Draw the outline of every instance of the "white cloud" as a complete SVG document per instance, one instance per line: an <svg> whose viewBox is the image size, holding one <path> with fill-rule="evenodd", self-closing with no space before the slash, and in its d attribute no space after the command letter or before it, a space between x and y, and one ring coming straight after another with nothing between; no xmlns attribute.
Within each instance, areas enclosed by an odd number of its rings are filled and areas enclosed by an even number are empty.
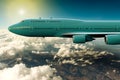
<svg viewBox="0 0 120 80"><path fill-rule="evenodd" d="M56 69L49 67L48 65L44 66L40 66L31 68L27 68L24 64L18 64L13 67L11 68L6 68L2 70L0 70L0 80L62 80L62 78L61 77L56 75Z"/></svg>
<svg viewBox="0 0 120 80"><path fill-rule="evenodd" d="M1 57L0 59L3 63L1 61L0 65L0 69L3 69L1 70L0 71L0 80L62 80L62 78L61 77L56 75L56 69L52 68L49 66L48 65L44 66L40 66L36 67L28 68L23 64L22 63L20 64L16 64L14 67L10 68L6 68L10 65L8 64L3 61L9 59L8 60L13 58L14 60L15 58L15 56L18 54L22 55L28 51L32 53L34 51L36 53L41 54L41 52L46 50L46 47L50 45L54 46L54 42L54 38L48 38L52 40L50 40L41 38L32 38L20 36L13 34L5 30L0 32L0 43L1 41L0 48L0 57ZM19 60L20 60L22 59L17 56L16 59ZM57 37L55 40L58 40Z"/></svg>
<svg viewBox="0 0 120 80"><path fill-rule="evenodd" d="M32 53L39 54L51 53L49 51L56 53L55 55L55 59L57 56L62 57L78 57L86 55L93 55L95 57L99 57L97 56L109 54L109 52L105 51L95 51L94 49L94 45L96 44L94 44L90 42L89 42L85 44L74 44L72 41L72 39L56 38L42 38L38 37L38 38L36 37L32 38L20 36L16 35L4 30L5 31L1 31L0 38L1 36L0 40L3 42L0 44L0 57L5 56L7 56L7 58L11 56L15 56L17 54L21 54L21 55L28 52L25 51L28 51ZM57 47L59 50L55 52L52 50L56 49ZM5 37L2 36L6 35L5 36Z"/></svg>
<svg viewBox="0 0 120 80"><path fill-rule="evenodd" d="M87 45L79 44L64 44L66 45L61 45L60 49L59 50L55 56L56 59L57 56L62 57L80 57L86 55L92 55L93 57L97 57L102 55L111 54L112 56L112 53L107 51L97 51L92 48L94 47L87 47ZM91 44L90 43L90 45L91 45Z"/></svg>
<svg viewBox="0 0 120 80"><path fill-rule="evenodd" d="M74 65L78 65L74 59L70 59L72 60L63 60L62 63L63 64L69 63Z"/></svg>
<svg viewBox="0 0 120 80"><path fill-rule="evenodd" d="M53 53L56 53L53 58L60 57L60 59L63 59L65 57L70 57L70 59L69 60L65 60L65 59L58 63L64 64L68 63L72 64L77 65L77 64L76 59L73 58L75 57L79 57L79 59L77 61L79 61L83 62L82 66L86 66L88 64L92 64L93 62L89 60L85 60L84 57L86 55L90 55L94 57L94 58L98 58L99 56L103 56L108 54L112 54L111 55L113 54L107 51L97 51L94 49L96 45L93 43L89 42L85 44L74 44L72 41L72 39L58 38L45 38L35 37L37 38L19 36L11 33L5 30L0 32L0 60L3 61L3 62L0 63L0 69L3 69L1 70L0 71L0 80L62 80L62 78L61 77L56 75L55 73L57 72L56 69L52 68L49 66L48 65L44 66L40 66L36 67L28 68L23 64L14 64L15 66L11 68L7 68L11 62L9 63L3 63L5 62L4 61L11 60L13 58L19 62L20 60L20 63L22 59L21 55L24 56L24 52L25 54L30 52L34 54L43 54L50 53L49 50L53 51L55 48L60 49L57 51ZM17 54L21 54L20 55L19 55L16 57Z"/></svg>

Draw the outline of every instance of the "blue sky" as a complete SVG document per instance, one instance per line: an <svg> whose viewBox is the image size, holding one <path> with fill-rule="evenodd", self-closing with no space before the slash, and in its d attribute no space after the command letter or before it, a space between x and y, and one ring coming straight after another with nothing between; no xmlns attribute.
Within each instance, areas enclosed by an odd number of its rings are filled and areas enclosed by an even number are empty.
<svg viewBox="0 0 120 80"><path fill-rule="evenodd" d="M43 17L47 18L51 17L62 18L69 18L91 20L120 20L120 0L0 0L0 28L6 28L10 25L20 21L27 18L34 18ZM17 13L18 12L20 13Z"/></svg>
<svg viewBox="0 0 120 80"><path fill-rule="evenodd" d="M60 16L63 16L72 18L76 18L80 19L78 18L87 19L101 19L114 20L112 19L117 20L115 19L119 20L120 18L120 0L56 0L56 1L54 0L55 7L56 5L58 9L62 11L61 12L57 14Z"/></svg>

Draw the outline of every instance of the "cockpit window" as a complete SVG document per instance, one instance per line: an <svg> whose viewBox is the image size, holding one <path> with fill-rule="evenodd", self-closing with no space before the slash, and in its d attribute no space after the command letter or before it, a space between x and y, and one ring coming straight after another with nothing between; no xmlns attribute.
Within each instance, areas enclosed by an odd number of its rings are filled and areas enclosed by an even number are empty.
<svg viewBox="0 0 120 80"><path fill-rule="evenodd" d="M24 20L20 22L26 22Z"/></svg>

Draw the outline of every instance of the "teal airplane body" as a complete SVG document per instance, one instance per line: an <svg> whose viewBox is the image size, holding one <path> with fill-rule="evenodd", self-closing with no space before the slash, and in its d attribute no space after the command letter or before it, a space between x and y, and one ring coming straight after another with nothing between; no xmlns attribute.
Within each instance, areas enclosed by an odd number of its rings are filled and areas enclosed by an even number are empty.
<svg viewBox="0 0 120 80"><path fill-rule="evenodd" d="M118 21L88 21L82 20L66 19L26 19L28 20L24 20L19 23L13 25L9 27L9 31L10 31L17 34L30 37L68 37L73 38L73 42L76 43L83 43L94 40L95 38L99 37L103 37L105 38L105 42L108 44L114 45L119 44L120 44L120 22Z"/></svg>

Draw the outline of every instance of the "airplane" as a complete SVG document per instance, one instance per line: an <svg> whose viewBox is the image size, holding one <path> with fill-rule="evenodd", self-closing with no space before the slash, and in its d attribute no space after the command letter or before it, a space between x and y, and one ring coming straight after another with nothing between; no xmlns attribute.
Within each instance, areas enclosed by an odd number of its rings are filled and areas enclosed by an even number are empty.
<svg viewBox="0 0 120 80"><path fill-rule="evenodd" d="M97 38L104 37L105 43L109 45L115 45L120 44L120 21L97 21L85 20L69 19L28 19L24 20L20 22L9 27L8 30L16 34L24 36L33 37L60 37L69 38L73 38L73 43L78 43L76 44L83 43L84 43L95 40L95 38Z"/></svg>

